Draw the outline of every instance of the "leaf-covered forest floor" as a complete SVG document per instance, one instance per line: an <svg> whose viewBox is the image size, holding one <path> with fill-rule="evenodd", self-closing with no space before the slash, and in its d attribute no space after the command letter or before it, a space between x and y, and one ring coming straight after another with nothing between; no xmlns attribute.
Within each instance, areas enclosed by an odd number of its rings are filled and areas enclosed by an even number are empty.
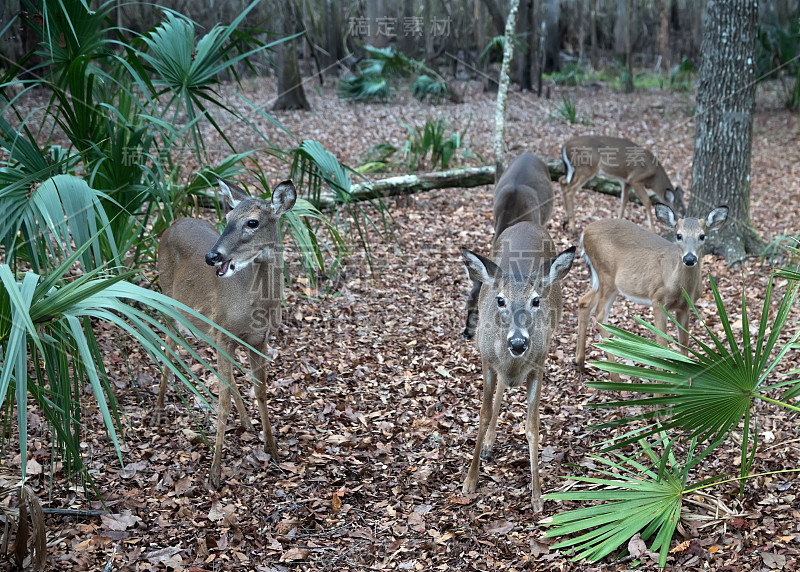
<svg viewBox="0 0 800 572"><path fill-rule="evenodd" d="M86 415L85 449L89 467L111 516L93 519L49 515L50 570L101 570L110 560L114 571L175 570L619 570L656 567L651 560L573 564L566 553L552 550L538 519L575 506L547 501L543 515L532 514L523 389L506 392L493 459L483 463L477 493L463 496L460 489L473 450L481 396L481 367L475 345L460 339L469 284L458 254L462 245L487 254L492 230L492 187L419 193L409 201L387 201L393 217L391 237L372 235L373 274L358 249L316 291L301 277L296 253L286 250L290 272L283 329L277 339L268 389L270 413L281 457L275 461L265 454L259 435L242 431L234 408L226 438L222 488L214 491L206 482L212 454L195 432L203 428L213 440L214 418L168 393L167 424L154 430L148 423L160 375L136 346L108 331L100 331L125 417L124 470L104 437L98 411ZM721 506L699 497L684 509L693 513L674 540L669 565L682 570L791 570L800 566L800 478L792 474L752 479L741 498L734 483L710 489ZM654 150L675 182L689 189L694 131L692 94L657 91L626 95L601 88L569 89L586 124L568 125L553 116L562 92L555 88L549 100L513 91L509 96L507 134L509 160L526 149L552 160L567 137L582 133L621 134ZM422 124L426 118L446 118L455 129L467 129L467 146L490 163L495 95L468 85L464 104L423 105L401 92L391 104L364 105L339 103L329 80L323 90L306 89L314 110L274 114L297 138L318 140L343 162L354 166L369 145L385 141L400 147L407 135L402 122ZM581 377L574 367L577 300L590 285L586 265L578 259L564 282L564 319L551 347L541 401L541 469L544 493L574 487L570 475L590 474L598 444L608 434L588 429L616 413L588 405L607 399L584 384L607 376L592 366ZM761 87L754 125L752 172L752 220L764 239L800 230L800 162L800 115L787 113L769 90ZM795 468L800 458L799 418L762 403L756 406L761 435L754 473ZM43 469L31 480L48 507L103 508L58 472L50 477L50 437L34 416L30 424L35 458ZM743 284L752 314L760 310L770 268L754 259L733 270L720 259L706 257L704 270L714 275L733 314L737 316ZM578 229L595 219L615 217L618 200L587 191L578 194ZM738 434L703 464L696 477L738 472ZM556 205L549 229L559 251L578 241L561 227L565 211L555 184ZM610 323L635 329L634 315L651 319L650 310L618 299ZM271 80L247 80L241 94L268 109L276 90ZM242 125L222 125L242 149L261 144ZM271 123L251 115L275 144L288 149L292 141ZM288 177L288 166L266 157L263 165L275 181ZM697 305L710 318L714 303L708 288ZM250 387L242 386L252 419L259 417ZM633 205L627 216L643 224L643 210ZM797 367L797 353L789 356L780 372ZM228 103L245 107L230 88ZM591 348L587 359L601 359L601 353ZM798 328L796 308L790 329Z"/></svg>

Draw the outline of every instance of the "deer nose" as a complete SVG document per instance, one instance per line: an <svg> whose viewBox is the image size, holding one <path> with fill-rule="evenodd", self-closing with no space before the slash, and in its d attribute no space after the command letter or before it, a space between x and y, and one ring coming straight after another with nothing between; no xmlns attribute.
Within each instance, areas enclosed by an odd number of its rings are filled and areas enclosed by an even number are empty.
<svg viewBox="0 0 800 572"><path fill-rule="evenodd" d="M697 256L692 253L688 253L690 254L686 254L683 258L683 264L689 267L690 267L694 266L697 262Z"/></svg>
<svg viewBox="0 0 800 572"><path fill-rule="evenodd" d="M221 260L221 256L219 252L213 251L209 251L205 256L205 261L207 265L214 266Z"/></svg>
<svg viewBox="0 0 800 572"><path fill-rule="evenodd" d="M518 357L525 353L529 346L527 338L519 336L515 336L508 339L508 347L509 351L513 356Z"/></svg>

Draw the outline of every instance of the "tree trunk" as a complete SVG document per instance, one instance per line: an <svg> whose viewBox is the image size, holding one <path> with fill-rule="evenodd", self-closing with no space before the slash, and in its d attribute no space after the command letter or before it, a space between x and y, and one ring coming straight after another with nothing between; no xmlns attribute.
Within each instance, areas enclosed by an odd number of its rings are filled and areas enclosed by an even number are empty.
<svg viewBox="0 0 800 572"><path fill-rule="evenodd" d="M484 0L484 3L496 29L496 35L503 34L505 29L505 16L496 0ZM482 45L479 49L483 49Z"/></svg>
<svg viewBox="0 0 800 572"><path fill-rule="evenodd" d="M533 0L520 0L518 32L520 37L525 39L526 49L517 54L519 83L522 90L528 91L532 90L532 61L531 38L534 34L531 15L533 10Z"/></svg>
<svg viewBox="0 0 800 572"><path fill-rule="evenodd" d="M296 38L282 43L275 48L278 53L278 96L271 109L275 110L311 109L304 92L299 66L296 43ZM295 35L297 27L296 9L292 0L282 0L277 11L279 16L278 29L284 36Z"/></svg>
<svg viewBox="0 0 800 572"><path fill-rule="evenodd" d="M496 176L496 182L501 177L505 166L505 115L509 82L509 70L513 54L513 40L520 0L511 0L509 14L506 23L503 60L500 73L495 114L495 128L494 147Z"/></svg>
<svg viewBox="0 0 800 572"><path fill-rule="evenodd" d="M659 35L658 42L661 59L661 67L669 73L671 66L671 57L669 45L669 27L668 8L667 6L668 0L657 0L656 5L659 15Z"/></svg>
<svg viewBox="0 0 800 572"><path fill-rule="evenodd" d="M20 18L20 10L21 8L19 0L5 0L0 6L0 30L5 30L5 32L0 38L0 69L4 69L8 67L5 62L17 62L25 53L25 47L23 39L24 33L24 25ZM10 22L16 18L16 19L7 30L6 28Z"/></svg>
<svg viewBox="0 0 800 572"><path fill-rule="evenodd" d="M626 25L628 21L627 18L628 4L627 0L617 0L617 13L614 28L614 52L618 58L624 57L627 49L627 34Z"/></svg>
<svg viewBox="0 0 800 572"><path fill-rule="evenodd" d="M597 25L599 6L600 0L596 0L592 5L590 26L591 42L591 63L593 70L599 70L599 59L597 31Z"/></svg>
<svg viewBox="0 0 800 572"><path fill-rule="evenodd" d="M403 14L398 30L398 34L401 38L401 44L403 53L410 58L416 58L417 41L417 37L409 31L411 30L406 26L412 22L415 14L415 5L414 0L403 0Z"/></svg>
<svg viewBox="0 0 800 572"><path fill-rule="evenodd" d="M340 10L340 3L333 0L324 0L326 47L328 53L325 60L325 66L327 73L332 74L339 73L335 64L344 58L345 52L342 28L342 18Z"/></svg>
<svg viewBox="0 0 800 572"><path fill-rule="evenodd" d="M700 67L697 94L695 145L692 172L692 186L689 215L704 216L715 207L726 204L729 209L727 223L709 238L711 251L725 257L728 262L735 263L744 259L747 254L760 254L762 245L750 223L750 172L753 113L755 105L755 56L758 7L752 0L708 0L701 50L703 57Z"/></svg>
<svg viewBox="0 0 800 572"><path fill-rule="evenodd" d="M632 51L632 22L633 0L628 0L624 3L627 5L626 16L625 34L626 48L626 53L625 51L627 73L624 88L625 93L632 93L634 90L633 78Z"/></svg>
<svg viewBox="0 0 800 572"><path fill-rule="evenodd" d="M559 58L560 44L559 24L560 16L560 4L559 0L543 0L545 11L545 34L544 73L557 72L560 68L560 56Z"/></svg>

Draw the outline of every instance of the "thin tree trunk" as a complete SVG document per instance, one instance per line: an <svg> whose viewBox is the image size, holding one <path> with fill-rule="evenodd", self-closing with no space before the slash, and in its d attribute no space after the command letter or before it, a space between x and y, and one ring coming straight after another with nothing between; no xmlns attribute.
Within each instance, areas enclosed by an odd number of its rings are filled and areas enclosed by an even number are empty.
<svg viewBox="0 0 800 572"><path fill-rule="evenodd" d="M729 208L727 223L709 238L711 250L725 257L728 262L735 263L744 259L747 254L760 254L762 244L750 222L750 177L753 112L755 105L755 57L758 8L752 0L709 0L706 9L705 25L701 50L703 57L700 68L695 119L695 147L692 170L692 187L689 214L704 217L711 209L724 204Z"/></svg>
<svg viewBox="0 0 800 572"><path fill-rule="evenodd" d="M595 0L592 4L590 22L591 50L591 64L593 69L597 70L599 66L599 59L597 33L597 23L599 7L599 0Z"/></svg>
<svg viewBox="0 0 800 572"><path fill-rule="evenodd" d="M533 0L521 0L520 4L518 28L520 35L526 39L525 45L526 49L517 55L518 66L519 70L519 83L522 90L528 91L532 90L532 78L531 74L532 68L532 58L533 52L530 48L530 39L534 34L534 30L531 24L531 15L533 8Z"/></svg>
<svg viewBox="0 0 800 572"><path fill-rule="evenodd" d="M496 0L483 0L484 3L496 29L496 33L498 34L504 33L505 27L505 18L502 10Z"/></svg>
<svg viewBox="0 0 800 572"><path fill-rule="evenodd" d="M543 0L545 9L545 45L544 72L547 73L560 70L560 36L559 32L560 10L560 4L559 0Z"/></svg>
<svg viewBox="0 0 800 572"><path fill-rule="evenodd" d="M278 58L278 95L272 109L277 110L311 109L304 92L297 54L296 39L283 42L277 46ZM282 0L279 11L279 30L286 36L295 34L297 28L296 9L292 0Z"/></svg>
<svg viewBox="0 0 800 572"><path fill-rule="evenodd" d="M658 10L660 23L659 30L659 51L661 58L661 63L662 69L669 71L671 67L671 57L669 45L669 33L668 0L659 0L656 4Z"/></svg>
<svg viewBox="0 0 800 572"><path fill-rule="evenodd" d="M504 138L505 132L505 115L509 82L509 70L513 54L513 40L520 0L511 0L509 14L506 22L503 60L500 73L495 116L495 132L494 143L495 165L496 170L495 175L497 181L501 177L505 166L505 154L506 150Z"/></svg>
<svg viewBox="0 0 800 572"><path fill-rule="evenodd" d="M632 53L632 22L633 0L627 0L625 35L626 47L626 67L627 71L624 89L625 93L631 93L634 91L633 76Z"/></svg>

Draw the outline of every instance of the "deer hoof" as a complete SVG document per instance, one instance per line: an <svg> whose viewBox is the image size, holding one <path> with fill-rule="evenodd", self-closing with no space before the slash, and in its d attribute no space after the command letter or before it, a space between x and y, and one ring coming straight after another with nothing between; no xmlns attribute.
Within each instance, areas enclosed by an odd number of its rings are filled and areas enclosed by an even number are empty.
<svg viewBox="0 0 800 572"><path fill-rule="evenodd" d="M469 329L466 329L462 332L461 337L463 340L470 341L474 339L474 331L470 331Z"/></svg>
<svg viewBox="0 0 800 572"><path fill-rule="evenodd" d="M164 421L165 413L164 408L156 408L153 412L150 419L150 427L156 427L162 425Z"/></svg>
<svg viewBox="0 0 800 572"><path fill-rule="evenodd" d="M532 509L534 513L541 513L543 510L543 500L539 497L540 498L534 497L532 497Z"/></svg>
<svg viewBox="0 0 800 572"><path fill-rule="evenodd" d="M469 494L474 493L477 487L477 478L472 479L468 476L465 480L462 487L462 494Z"/></svg>

